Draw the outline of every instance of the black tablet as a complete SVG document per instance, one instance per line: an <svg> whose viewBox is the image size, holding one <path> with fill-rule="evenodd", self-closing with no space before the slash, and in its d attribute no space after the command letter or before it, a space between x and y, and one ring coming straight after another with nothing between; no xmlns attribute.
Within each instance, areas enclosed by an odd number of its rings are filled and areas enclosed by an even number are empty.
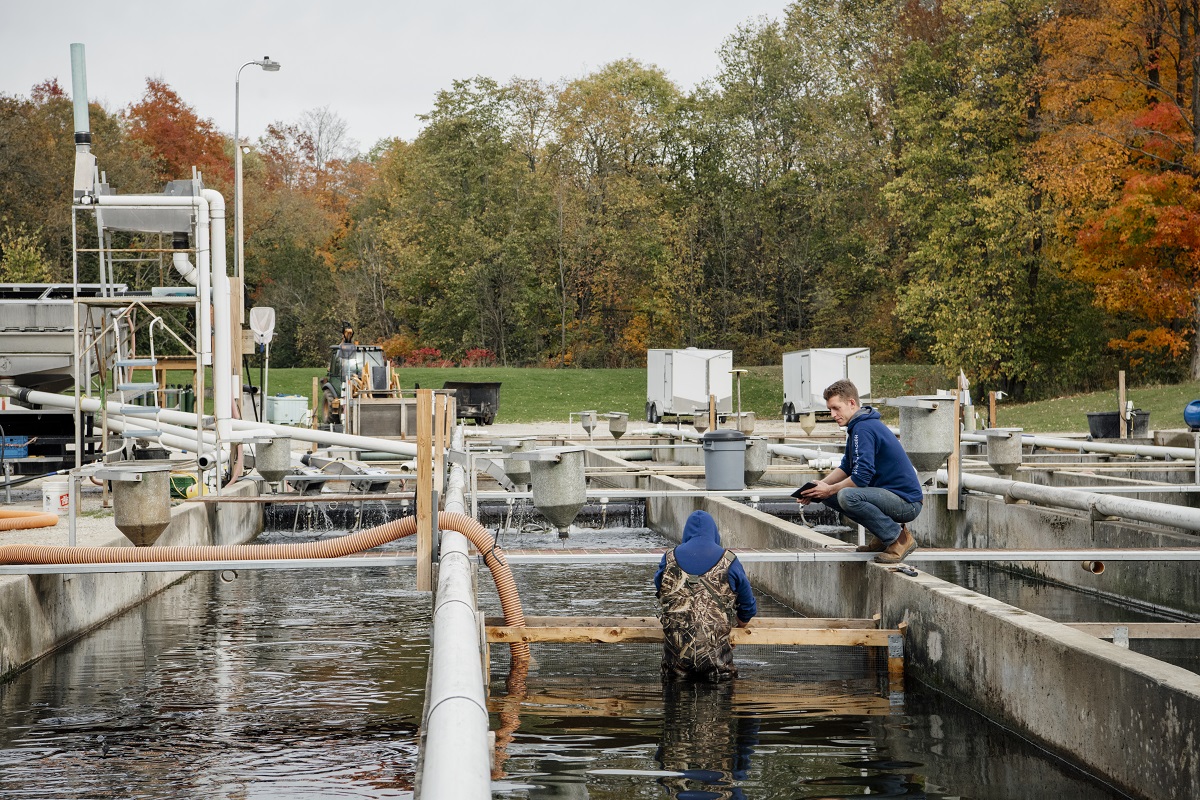
<svg viewBox="0 0 1200 800"><path fill-rule="evenodd" d="M817 486L816 482L811 481L806 483L790 495L795 498L800 499L805 491Z"/></svg>

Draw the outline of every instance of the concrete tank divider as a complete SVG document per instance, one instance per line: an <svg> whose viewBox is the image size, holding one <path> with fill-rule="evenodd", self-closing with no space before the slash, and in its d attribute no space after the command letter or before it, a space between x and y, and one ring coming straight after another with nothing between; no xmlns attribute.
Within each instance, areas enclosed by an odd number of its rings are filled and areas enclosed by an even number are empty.
<svg viewBox="0 0 1200 800"><path fill-rule="evenodd" d="M142 573L91 573L35 575L0 575L0 680L172 585L190 574L185 572L150 572ZM228 504L182 503L171 509L171 522L159 537L159 545L241 544L252 540L262 531L262 510L259 504ZM110 521L91 520L79 534L80 546L129 546L128 541ZM257 487L251 480L225 487L223 492L237 496L255 495ZM41 533L33 541L49 544L66 544L65 532Z"/></svg>
<svg viewBox="0 0 1200 800"><path fill-rule="evenodd" d="M857 563L775 563L745 563L751 583L808 615L831 617L868 617L878 612L886 628L906 621L906 674L942 690L1137 798L1193 798L1200 777L1200 675L1133 652L924 573L910 579L881 565ZM715 515L724 545L734 548L783 548L797 550L843 547L847 544L724 498L647 497L647 525L678 542L686 517L699 507ZM993 522L989 529L987 511L1019 510L1054 520L1053 511L967 495L975 528L964 535L982 545L1016 547ZM934 538L938 527L969 515L945 510L945 497L927 498L926 511L910 526L922 543ZM696 488L684 481L658 476L645 478L610 475L604 481L615 486L650 490ZM1116 566L1095 577L1069 565L1081 580L1103 581ZM620 463L600 453L589 453L590 465ZM1041 536L1058 535L1053 525L1041 525ZM1097 522L1097 531L1110 524Z"/></svg>

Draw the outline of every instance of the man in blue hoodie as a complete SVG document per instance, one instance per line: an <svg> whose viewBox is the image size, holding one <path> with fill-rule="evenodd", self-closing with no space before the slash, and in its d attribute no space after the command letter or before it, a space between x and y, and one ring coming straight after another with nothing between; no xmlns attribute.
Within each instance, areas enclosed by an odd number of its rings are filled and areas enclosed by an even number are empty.
<svg viewBox="0 0 1200 800"><path fill-rule="evenodd" d="M839 467L802 494L800 503L819 501L869 530L875 536L874 541L857 549L878 553L874 560L879 563L898 564L918 546L905 524L918 516L922 506L923 494L916 471L896 437L873 408L861 406L858 391L852 382L843 379L832 383L823 393L834 422L848 430L845 454Z"/></svg>
<svg viewBox="0 0 1200 800"><path fill-rule="evenodd" d="M664 632L664 652L662 667L664 677L720 682L736 677L729 634L734 624L744 628L758 611L747 576L735 555L722 546L715 521L706 511L696 511L689 516L683 532L682 543L664 555L654 579L656 594L661 600L660 616Z"/></svg>

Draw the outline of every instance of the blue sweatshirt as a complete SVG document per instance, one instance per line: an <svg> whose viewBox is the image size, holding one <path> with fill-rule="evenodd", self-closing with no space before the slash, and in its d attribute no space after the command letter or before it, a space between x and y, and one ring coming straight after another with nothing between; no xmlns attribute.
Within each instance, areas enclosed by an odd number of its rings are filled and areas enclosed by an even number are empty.
<svg viewBox="0 0 1200 800"><path fill-rule="evenodd" d="M910 502L923 502L923 495L917 473L894 433L882 422L879 413L869 406L865 406L848 421L846 450L840 467L858 487L884 488Z"/></svg>
<svg viewBox="0 0 1200 800"><path fill-rule="evenodd" d="M681 569L692 575L702 575L714 566L721 558L726 549L720 544L720 538L715 521L706 511L695 511L689 517L685 525L682 543L674 549L676 560ZM737 595L737 616L740 621L747 622L757 614L756 604L749 581L740 562L735 556L728 569L728 583ZM665 553L654 578L656 590L661 590L661 584L666 565Z"/></svg>

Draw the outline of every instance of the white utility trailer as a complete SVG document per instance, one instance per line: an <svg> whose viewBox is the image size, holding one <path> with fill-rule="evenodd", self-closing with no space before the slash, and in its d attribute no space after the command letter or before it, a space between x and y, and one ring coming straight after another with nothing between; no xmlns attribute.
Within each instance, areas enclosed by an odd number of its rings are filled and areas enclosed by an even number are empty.
<svg viewBox="0 0 1200 800"><path fill-rule="evenodd" d="M733 410L733 355L731 350L693 349L651 349L647 351L647 389L646 418L648 422L657 423L665 416L691 416L700 410L707 412L710 394L715 396L717 414L730 414Z"/></svg>
<svg viewBox="0 0 1200 800"><path fill-rule="evenodd" d="M824 389L837 380L848 379L855 384L864 403L871 399L870 365L870 348L816 348L789 352L783 355L783 376L784 398L782 412L787 421L798 421L800 414L828 410L823 397Z"/></svg>

